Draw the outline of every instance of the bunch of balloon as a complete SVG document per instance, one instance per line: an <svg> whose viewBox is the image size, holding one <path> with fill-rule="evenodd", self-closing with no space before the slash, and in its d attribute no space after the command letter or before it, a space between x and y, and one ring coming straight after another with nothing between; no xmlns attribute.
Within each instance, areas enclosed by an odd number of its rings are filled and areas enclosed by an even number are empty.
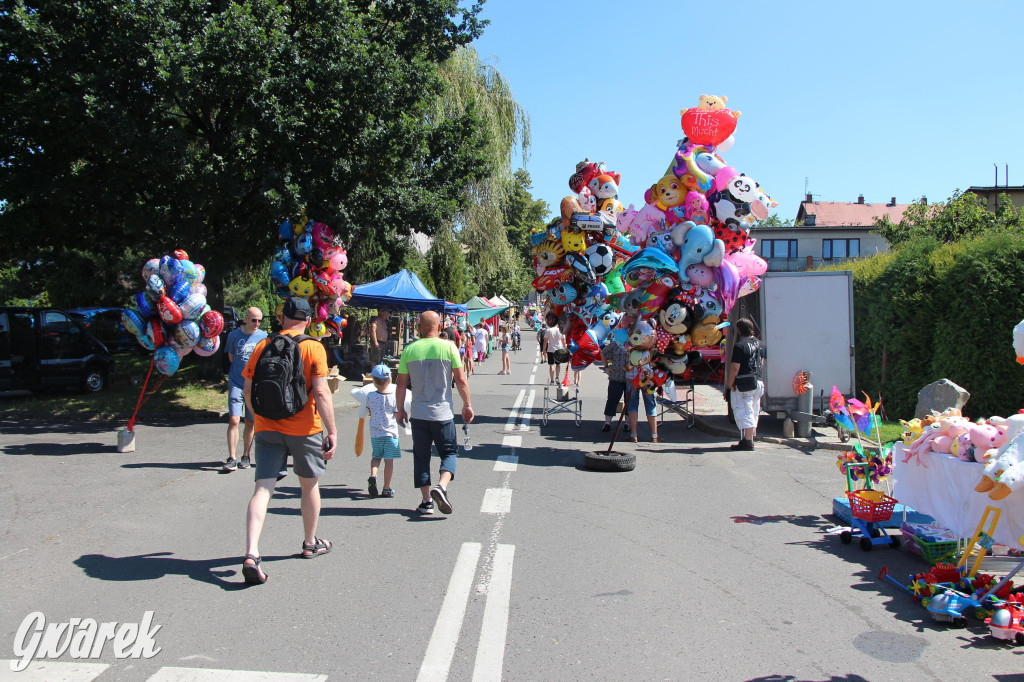
<svg viewBox="0 0 1024 682"><path fill-rule="evenodd" d="M126 330L135 335L140 345L153 352L153 366L166 377L178 371L181 358L194 351L199 356L210 356L220 348L219 335L225 325L222 313L211 309L206 300L205 271L202 265L192 262L185 251L178 249L171 254L148 260L141 269L145 288L134 296L134 307L126 308L122 315L122 322Z"/></svg>
<svg viewBox="0 0 1024 682"><path fill-rule="evenodd" d="M140 345L153 352L151 363L137 401L136 407L126 427L118 433L118 449L122 452L134 451L134 426L138 413L145 401L155 393L164 379L177 371L182 358L193 351L200 356L213 355L220 346L219 335L225 325L222 313L211 309L206 300L205 271L202 265L192 262L185 251L178 249L168 255L148 260L144 265L141 273L145 288L134 296L132 307L126 308L122 314L122 323L126 330L135 335ZM147 397L146 390L154 368L163 376Z"/></svg>
<svg viewBox="0 0 1024 682"><path fill-rule="evenodd" d="M534 265L537 276L532 286L545 300L544 318L562 327L570 357L569 366L574 370L582 370L597 359L608 336L619 323L621 315L610 307L610 296L626 291L621 272L622 265L637 249L616 227L617 218L624 209L618 198L620 175L606 169L604 163L594 163L586 159L577 165L568 182L572 193L561 201L559 216L543 229L532 233Z"/></svg>
<svg viewBox="0 0 1024 682"><path fill-rule="evenodd" d="M728 165L721 155L731 147L740 112L727 109L727 97L701 95L699 106L681 111L681 126L686 136L678 145L666 173L645 192L645 205L638 210L631 205L618 214L617 226L639 250L621 268L632 291L616 299L617 309L623 314L637 387L653 392L673 375L684 375L696 349L717 347L721 343L730 312L737 299L758 289L768 264L753 251L756 241L749 236L750 230L777 205L754 180Z"/></svg>
<svg viewBox="0 0 1024 682"><path fill-rule="evenodd" d="M270 276L280 300L275 313L280 314L285 300L291 296L306 299L314 316L307 333L314 338L332 336L341 339L348 320L340 314L354 288L344 280L342 272L347 265L347 252L340 246L330 226L310 220L303 211L301 219L293 224L289 219L281 223L278 230L281 241L270 264Z"/></svg>

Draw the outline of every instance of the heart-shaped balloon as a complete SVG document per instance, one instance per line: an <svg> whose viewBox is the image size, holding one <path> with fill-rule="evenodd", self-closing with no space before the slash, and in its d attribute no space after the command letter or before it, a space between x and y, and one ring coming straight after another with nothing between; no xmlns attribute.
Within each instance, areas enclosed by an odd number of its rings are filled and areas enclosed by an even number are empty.
<svg viewBox="0 0 1024 682"><path fill-rule="evenodd" d="M733 134L737 125L737 119L729 109L711 110L698 107L693 107L684 111L681 120L681 126L690 142L712 146L720 143Z"/></svg>
<svg viewBox="0 0 1024 682"><path fill-rule="evenodd" d="M162 296L157 303L157 307L162 321L168 324L176 324L182 320L182 313L178 305L170 298L166 296Z"/></svg>

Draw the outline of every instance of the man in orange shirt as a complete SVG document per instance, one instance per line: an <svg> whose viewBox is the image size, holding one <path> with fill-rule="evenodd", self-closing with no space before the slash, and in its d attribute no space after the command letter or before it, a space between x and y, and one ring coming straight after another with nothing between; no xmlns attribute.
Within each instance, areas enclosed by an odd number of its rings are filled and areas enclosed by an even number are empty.
<svg viewBox="0 0 1024 682"><path fill-rule="evenodd" d="M302 409L290 417L274 420L261 417L252 406L253 379L256 365L267 344L273 341L276 335L259 342L243 371L245 404L255 415L255 491L248 505L247 520L247 551L243 564L243 574L248 585L266 583L267 575L261 568L258 543L279 472L285 469L288 455L292 457L294 470L299 479L301 490L301 510L304 529L303 558L314 558L330 552L332 543L315 537L321 506L318 478L326 471L326 461L333 457L338 442L332 395L327 384L328 367L325 350L320 342L309 338L299 341L302 370L309 395ZM291 298L286 301L281 314L281 334L294 337L303 333L311 318L309 303L303 299Z"/></svg>

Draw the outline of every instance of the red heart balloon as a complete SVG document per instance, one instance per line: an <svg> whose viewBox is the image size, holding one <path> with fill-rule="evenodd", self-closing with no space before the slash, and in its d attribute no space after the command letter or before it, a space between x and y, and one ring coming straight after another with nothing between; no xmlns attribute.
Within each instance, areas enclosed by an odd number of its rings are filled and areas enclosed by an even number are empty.
<svg viewBox="0 0 1024 682"><path fill-rule="evenodd" d="M736 130L737 120L729 109L712 110L693 107L684 111L681 120L681 126L690 142L700 144L713 146L719 144L730 136Z"/></svg>
<svg viewBox="0 0 1024 682"><path fill-rule="evenodd" d="M182 313L178 305L170 298L165 295L159 299L157 306L161 319L166 323L171 324L175 324L182 321Z"/></svg>

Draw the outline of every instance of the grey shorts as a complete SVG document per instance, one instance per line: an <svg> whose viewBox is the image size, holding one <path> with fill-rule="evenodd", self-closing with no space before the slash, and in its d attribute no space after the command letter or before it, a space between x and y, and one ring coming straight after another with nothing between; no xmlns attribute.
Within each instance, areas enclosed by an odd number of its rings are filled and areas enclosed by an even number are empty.
<svg viewBox="0 0 1024 682"><path fill-rule="evenodd" d="M319 478L326 470L326 462L323 458L322 446L323 434L316 434L308 436L294 436L272 431L261 431L256 433L254 444L255 466L255 480L275 479L281 471L285 470L288 456L291 455L295 474L302 478Z"/></svg>
<svg viewBox="0 0 1024 682"><path fill-rule="evenodd" d="M244 399L244 392L242 387L237 387L233 385L229 385L228 404L228 412L229 416L240 417L244 416L244 420L251 423L254 419L253 415L245 404Z"/></svg>

